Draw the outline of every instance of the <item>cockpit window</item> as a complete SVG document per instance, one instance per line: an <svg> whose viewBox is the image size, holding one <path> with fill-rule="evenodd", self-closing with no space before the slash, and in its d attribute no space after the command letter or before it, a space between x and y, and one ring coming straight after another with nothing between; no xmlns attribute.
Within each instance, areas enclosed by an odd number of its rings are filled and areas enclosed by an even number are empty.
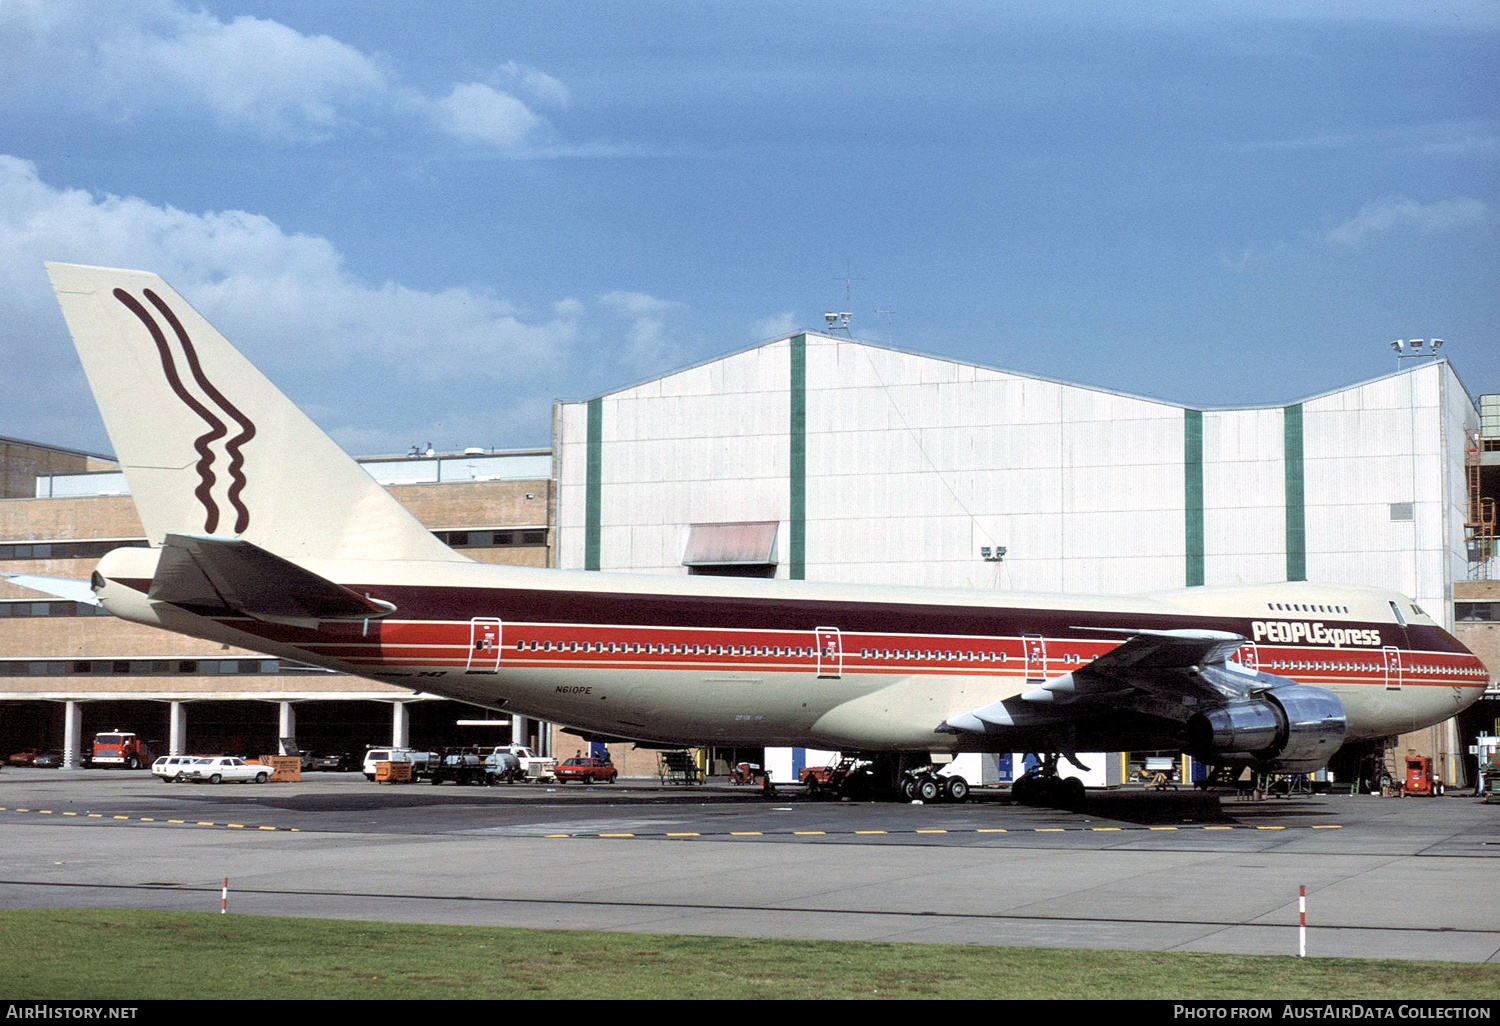
<svg viewBox="0 0 1500 1026"><path fill-rule="evenodd" d="M1392 600L1389 604L1392 611L1398 624L1403 627L1407 627L1407 622L1396 602Z"/></svg>

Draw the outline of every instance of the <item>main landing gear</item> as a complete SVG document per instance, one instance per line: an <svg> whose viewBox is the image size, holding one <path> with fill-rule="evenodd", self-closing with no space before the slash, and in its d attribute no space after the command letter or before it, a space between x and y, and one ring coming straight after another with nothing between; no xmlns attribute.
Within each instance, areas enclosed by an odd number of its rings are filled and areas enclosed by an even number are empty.
<svg viewBox="0 0 1500 1026"><path fill-rule="evenodd" d="M1016 780L1011 786L1012 799L1019 804L1063 809L1071 811L1082 811L1086 803L1085 784L1077 777L1062 778L1057 771L1058 753L1045 753L1041 765Z"/></svg>
<svg viewBox="0 0 1500 1026"><path fill-rule="evenodd" d="M942 801L960 803L968 799L970 788L968 782L959 775L939 775L933 766L903 772L897 789L905 801L920 801L926 804Z"/></svg>

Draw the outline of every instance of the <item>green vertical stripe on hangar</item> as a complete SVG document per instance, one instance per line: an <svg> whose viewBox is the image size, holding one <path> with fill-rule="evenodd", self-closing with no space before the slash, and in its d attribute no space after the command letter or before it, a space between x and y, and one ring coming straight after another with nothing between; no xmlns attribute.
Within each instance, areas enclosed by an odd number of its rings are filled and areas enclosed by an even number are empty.
<svg viewBox="0 0 1500 1026"><path fill-rule="evenodd" d="M1205 582L1204 474L1203 461L1203 414L1200 410L1184 409L1184 477L1185 551L1186 555L1185 582L1187 586L1202 586Z"/></svg>
<svg viewBox="0 0 1500 1026"><path fill-rule="evenodd" d="M1306 537L1304 471L1303 409L1302 403L1284 407L1285 516L1286 520L1286 577L1288 581L1306 581Z"/></svg>
<svg viewBox="0 0 1500 1026"><path fill-rule="evenodd" d="M805 579L806 514L806 458L807 424L806 369L806 334L800 334L790 338L789 483L789 578L796 580Z"/></svg>
<svg viewBox="0 0 1500 1026"><path fill-rule="evenodd" d="M602 398L594 398L587 403L584 570L597 570L601 569L601 500L602 478Z"/></svg>

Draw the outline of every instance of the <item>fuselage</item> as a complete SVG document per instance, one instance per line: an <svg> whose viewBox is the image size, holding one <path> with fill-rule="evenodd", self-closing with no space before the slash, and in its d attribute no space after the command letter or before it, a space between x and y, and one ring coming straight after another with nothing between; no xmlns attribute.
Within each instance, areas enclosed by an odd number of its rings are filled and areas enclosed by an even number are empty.
<svg viewBox="0 0 1500 1026"><path fill-rule="evenodd" d="M1124 642L1127 631L1189 629L1233 632L1248 639L1235 659L1246 667L1328 689L1344 703L1350 742L1410 731L1449 718L1481 696L1488 676L1481 662L1406 597L1372 588L1301 583L1196 588L1137 596L1057 596L695 577L640 576L413 561L308 561L309 570L397 608L383 619L300 624L150 601L156 551L125 548L100 563L105 607L122 617L447 697L534 716L607 735L681 744L792 745L866 751L1012 750L1025 735L958 736L934 730L948 718L1019 694L1082 667ZM1174 724L1097 716L1080 721L1077 739L1108 741L1112 750L1161 744L1173 738Z"/></svg>

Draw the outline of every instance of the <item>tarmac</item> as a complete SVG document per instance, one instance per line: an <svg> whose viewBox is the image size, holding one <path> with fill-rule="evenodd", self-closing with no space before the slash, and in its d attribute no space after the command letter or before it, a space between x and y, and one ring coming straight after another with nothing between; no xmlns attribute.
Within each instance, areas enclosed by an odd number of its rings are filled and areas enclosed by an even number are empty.
<svg viewBox="0 0 1500 1026"><path fill-rule="evenodd" d="M1095 790L1081 814L1016 806L1003 790L977 789L971 803L929 805L812 800L786 787L775 798L725 784L662 787L653 779L606 785L437 786L373 784L358 774L307 774L301 782L257 785L164 784L145 772L11 768L0 771L0 907L93 907L218 911L226 877L229 911L240 914L721 936L1295 955L1304 937L1308 955L1487 962L1500 960L1500 810L1466 794L1424 799L1312 794L1245 802L1228 793ZM1306 933L1299 934L1299 887L1306 892Z"/></svg>

